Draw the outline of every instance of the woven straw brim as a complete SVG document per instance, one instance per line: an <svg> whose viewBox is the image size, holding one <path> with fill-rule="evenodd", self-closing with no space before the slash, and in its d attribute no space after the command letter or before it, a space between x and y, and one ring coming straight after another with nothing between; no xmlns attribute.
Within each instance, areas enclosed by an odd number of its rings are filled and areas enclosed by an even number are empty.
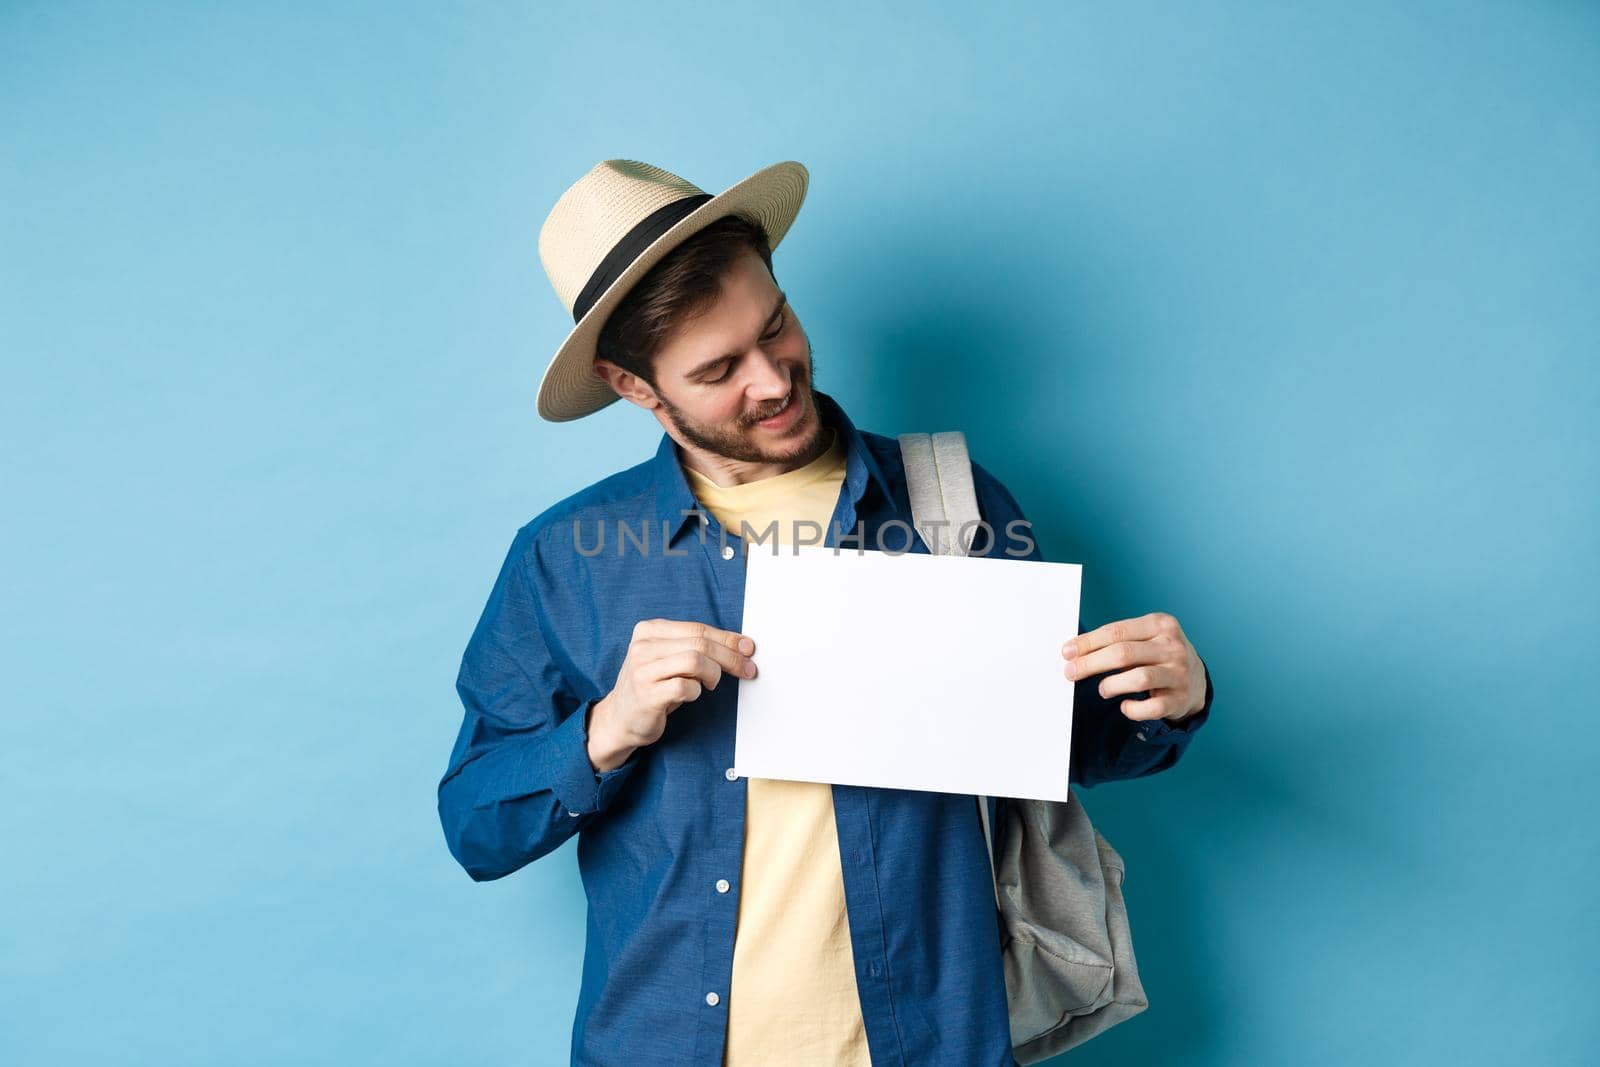
<svg viewBox="0 0 1600 1067"><path fill-rule="evenodd" d="M551 421L569 421L594 413L620 398L592 369L597 337L610 313L641 277L681 243L721 217L736 213L751 215L765 226L771 247L775 249L789 229L804 200L808 184L808 170L798 162L786 161L763 168L700 206L654 240L606 290L573 329L546 368L538 390L537 409L540 416Z"/></svg>

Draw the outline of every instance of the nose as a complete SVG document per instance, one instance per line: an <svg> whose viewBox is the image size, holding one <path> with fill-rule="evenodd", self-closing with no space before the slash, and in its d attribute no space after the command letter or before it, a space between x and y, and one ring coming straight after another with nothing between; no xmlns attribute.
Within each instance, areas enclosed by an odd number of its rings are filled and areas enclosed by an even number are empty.
<svg viewBox="0 0 1600 1067"><path fill-rule="evenodd" d="M787 395L791 386L791 378L779 361L770 354L762 351L754 362L752 376L746 387L747 395L751 400L760 403L779 400Z"/></svg>

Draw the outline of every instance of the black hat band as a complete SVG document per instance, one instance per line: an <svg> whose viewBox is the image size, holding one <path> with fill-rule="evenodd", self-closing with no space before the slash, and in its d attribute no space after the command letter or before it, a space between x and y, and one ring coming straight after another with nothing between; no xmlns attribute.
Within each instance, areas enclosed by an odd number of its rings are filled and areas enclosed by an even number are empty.
<svg viewBox="0 0 1600 1067"><path fill-rule="evenodd" d="M704 203L713 199L712 194L702 193L673 201L656 210L636 225L607 253L578 295L573 307L574 322L579 322L604 292L615 282L649 245L674 225Z"/></svg>

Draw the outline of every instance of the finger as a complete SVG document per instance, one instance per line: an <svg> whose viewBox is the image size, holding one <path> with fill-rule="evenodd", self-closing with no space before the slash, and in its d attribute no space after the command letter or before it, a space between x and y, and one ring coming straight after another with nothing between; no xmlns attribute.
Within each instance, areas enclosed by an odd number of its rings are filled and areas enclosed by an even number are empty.
<svg viewBox="0 0 1600 1067"><path fill-rule="evenodd" d="M715 689L722 674L722 667L713 658L695 649L685 649L656 661L652 666L652 673L657 681L678 677L696 678L706 689Z"/></svg>
<svg viewBox="0 0 1600 1067"><path fill-rule="evenodd" d="M1180 705L1181 695L1172 689L1161 689L1151 693L1147 699L1129 699L1121 701L1120 710L1124 716L1132 720L1146 721L1165 717L1174 714Z"/></svg>
<svg viewBox="0 0 1600 1067"><path fill-rule="evenodd" d="M755 665L753 659L720 642L708 637L687 637L685 638L649 640L638 644L643 662L651 662L673 657L684 651L693 651L710 658L723 670L740 677L749 678L755 676Z"/></svg>
<svg viewBox="0 0 1600 1067"><path fill-rule="evenodd" d="M667 639L703 637L748 655L754 652L754 641L746 635L714 627L704 623L684 620L648 619L636 624L633 634L634 639Z"/></svg>
<svg viewBox="0 0 1600 1067"><path fill-rule="evenodd" d="M1144 665L1164 662L1166 649L1161 643L1148 640L1122 642L1067 660L1065 668L1068 677L1079 680L1110 671L1127 669Z"/></svg>
<svg viewBox="0 0 1600 1067"><path fill-rule="evenodd" d="M1176 670L1168 666L1156 665L1138 667L1110 675L1099 682L1098 691L1101 697L1107 699L1126 694L1151 692L1161 689L1176 689L1178 680Z"/></svg>
<svg viewBox="0 0 1600 1067"><path fill-rule="evenodd" d="M702 684L697 678L676 676L660 680L652 685L651 697L653 701L665 707L670 712L683 704L698 699L703 690Z"/></svg>
<svg viewBox="0 0 1600 1067"><path fill-rule="evenodd" d="M1138 617L1113 621L1079 635L1065 642L1062 647L1062 655L1068 657L1078 657L1119 643L1149 639L1160 633L1164 613L1157 612Z"/></svg>

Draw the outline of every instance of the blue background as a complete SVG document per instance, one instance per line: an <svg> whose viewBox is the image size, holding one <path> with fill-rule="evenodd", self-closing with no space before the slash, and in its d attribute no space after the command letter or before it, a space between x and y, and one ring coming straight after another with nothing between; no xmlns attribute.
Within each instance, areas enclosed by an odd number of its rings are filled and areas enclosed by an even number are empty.
<svg viewBox="0 0 1600 1067"><path fill-rule="evenodd" d="M1030 513L1049 559L1084 563L1086 622L1170 610L1212 666L1218 690L1212 722L1174 772L1084 794L1098 825L1130 861L1128 896L1150 1010L1064 1059L1080 1064L1590 1063L1600 1039L1595 806L1600 284L1600 10L1576 3L964 5L341 5L91 5L9 2L0 7L0 441L4 449L0 1021L9 1064L565 1063L582 948L585 909L571 845L503 881L474 885L446 853L433 796L459 721L454 670L514 530L552 501L654 451L659 428L625 403L581 423L544 424L533 411L537 376L571 325L538 265L536 232L558 194L600 158L643 158L716 191L781 158L808 165L812 191L775 265L816 350L818 382L879 433L959 428Z"/></svg>

